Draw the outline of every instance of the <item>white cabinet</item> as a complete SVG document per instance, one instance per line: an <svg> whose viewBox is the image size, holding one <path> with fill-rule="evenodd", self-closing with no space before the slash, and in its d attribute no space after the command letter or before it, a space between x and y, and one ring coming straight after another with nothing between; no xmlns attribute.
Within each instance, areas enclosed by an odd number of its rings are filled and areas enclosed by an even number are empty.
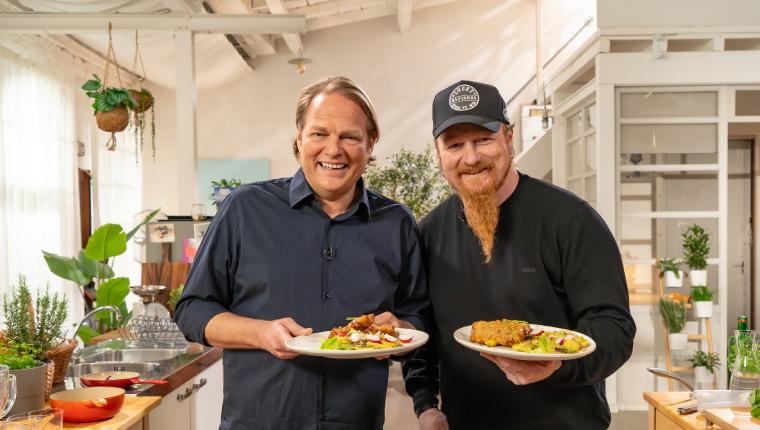
<svg viewBox="0 0 760 430"><path fill-rule="evenodd" d="M161 404L149 414L150 429L204 430L211 430L218 429L221 419L221 412L223 397L223 376L222 359L217 362L190 380L162 398Z"/></svg>

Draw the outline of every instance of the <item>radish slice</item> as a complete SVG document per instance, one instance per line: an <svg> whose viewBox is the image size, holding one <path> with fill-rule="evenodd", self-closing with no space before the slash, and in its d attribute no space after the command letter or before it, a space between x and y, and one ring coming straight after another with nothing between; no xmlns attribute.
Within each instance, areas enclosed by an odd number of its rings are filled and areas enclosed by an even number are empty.
<svg viewBox="0 0 760 430"><path fill-rule="evenodd" d="M403 335L403 334L399 336L399 340L404 343L408 343L412 341L412 337L408 335Z"/></svg>
<svg viewBox="0 0 760 430"><path fill-rule="evenodd" d="M531 336L535 336L534 337L538 336L544 332L543 330L539 329L533 329L531 333Z"/></svg>
<svg viewBox="0 0 760 430"><path fill-rule="evenodd" d="M368 334L367 336L367 340L371 342L379 343L381 340L381 339L378 335L372 334Z"/></svg>
<svg viewBox="0 0 760 430"><path fill-rule="evenodd" d="M385 334L384 337L386 341L391 342L396 342L397 340L397 338L388 334Z"/></svg>

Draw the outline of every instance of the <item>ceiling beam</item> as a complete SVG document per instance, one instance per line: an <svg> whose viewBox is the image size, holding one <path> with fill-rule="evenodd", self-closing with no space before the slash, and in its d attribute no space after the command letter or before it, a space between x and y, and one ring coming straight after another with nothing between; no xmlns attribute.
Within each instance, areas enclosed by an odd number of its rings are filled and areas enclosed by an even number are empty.
<svg viewBox="0 0 760 430"><path fill-rule="evenodd" d="M314 5L291 10L292 13L304 14L307 19L306 32L323 29L356 22L382 17L394 15L398 13L398 9L392 2L382 1L367 1L365 6L357 8L356 4L348 3L341 4L338 11L332 11L337 8L328 4L320 7L320 5ZM412 9L417 10L465 0L414 0ZM340 9L352 9L349 11L341 11Z"/></svg>
<svg viewBox="0 0 760 430"><path fill-rule="evenodd" d="M99 32L106 32L109 21L115 30L163 30L167 31L186 30L214 34L248 34L271 33L291 33L305 31L305 17L301 15L258 15L222 14L206 15L128 14L124 13L114 14L77 14L55 13L36 14L18 13L8 14L3 12L0 16L0 33L73 34Z"/></svg>
<svg viewBox="0 0 760 430"><path fill-rule="evenodd" d="M408 31L411 27L412 18L412 14L414 7L414 0L397 0L397 24L400 32L404 32Z"/></svg>
<svg viewBox="0 0 760 430"><path fill-rule="evenodd" d="M283 32L282 36L285 42L293 54L299 57L303 56L304 50L300 35L296 32L287 33ZM288 14L289 12L281 0L265 0L272 14Z"/></svg>
<svg viewBox="0 0 760 430"><path fill-rule="evenodd" d="M271 55L275 53L274 44L270 41L268 36L266 37L261 34L249 34L245 35L235 35L241 45L250 48L250 54L254 56L263 55ZM248 9L241 0L207 0L204 2L212 7L214 14L236 14L247 15L250 13Z"/></svg>
<svg viewBox="0 0 760 430"><path fill-rule="evenodd" d="M192 0L161 0L161 2L174 12L179 13L190 14L202 12L202 8L199 4Z"/></svg>

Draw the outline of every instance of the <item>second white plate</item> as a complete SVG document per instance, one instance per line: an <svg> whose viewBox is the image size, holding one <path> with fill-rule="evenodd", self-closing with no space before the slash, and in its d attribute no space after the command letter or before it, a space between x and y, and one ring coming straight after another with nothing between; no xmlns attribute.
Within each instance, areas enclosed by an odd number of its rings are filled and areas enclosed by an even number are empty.
<svg viewBox="0 0 760 430"><path fill-rule="evenodd" d="M548 354L523 352L514 350L510 347L501 346L491 347L470 341L471 329L471 325L459 328L453 334L455 340L462 345L473 350L493 355L526 361L561 360L570 360L579 358L587 355L593 352L596 348L596 342L591 338L581 333L549 326L531 324L531 328L549 331L566 331L576 336L580 336L585 338L589 341L589 345L577 353L570 354L562 353L554 353Z"/></svg>

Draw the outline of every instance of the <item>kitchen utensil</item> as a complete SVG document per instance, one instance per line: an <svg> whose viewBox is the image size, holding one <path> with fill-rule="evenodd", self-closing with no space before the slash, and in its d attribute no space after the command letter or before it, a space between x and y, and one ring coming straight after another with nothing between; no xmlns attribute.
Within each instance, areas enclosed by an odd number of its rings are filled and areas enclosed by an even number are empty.
<svg viewBox="0 0 760 430"><path fill-rule="evenodd" d="M693 387L686 381L682 378L675 374L663 369L657 368L647 368L648 371L658 376L673 379L681 383L689 390L690 394L694 391Z"/></svg>
<svg viewBox="0 0 760 430"><path fill-rule="evenodd" d="M125 392L123 388L109 387L88 387L54 393L50 397L50 405L55 408L59 408L63 409L63 420L66 422L90 422L103 420L111 418L119 412L123 404Z"/></svg>
<svg viewBox="0 0 760 430"><path fill-rule="evenodd" d="M14 415L7 418L4 422L0 423L0 429L5 430L55 430L62 429L63 421L63 410L59 408L48 408Z"/></svg>
<svg viewBox="0 0 760 430"><path fill-rule="evenodd" d="M79 377L82 384L89 387L104 386L124 388L128 388L135 384L165 384L168 382L164 380L140 380L140 374L136 372L120 371L111 371L109 372L105 372L86 374Z"/></svg>
<svg viewBox="0 0 760 430"><path fill-rule="evenodd" d="M753 330L737 330L734 332L736 351L736 358L733 364L732 372L729 387L735 390L751 390L756 388L760 388L760 332Z"/></svg>
<svg viewBox="0 0 760 430"><path fill-rule="evenodd" d="M0 365L0 419L9 413L15 402L17 389L16 386L16 379L15 375L11 374L8 366L4 365Z"/></svg>

